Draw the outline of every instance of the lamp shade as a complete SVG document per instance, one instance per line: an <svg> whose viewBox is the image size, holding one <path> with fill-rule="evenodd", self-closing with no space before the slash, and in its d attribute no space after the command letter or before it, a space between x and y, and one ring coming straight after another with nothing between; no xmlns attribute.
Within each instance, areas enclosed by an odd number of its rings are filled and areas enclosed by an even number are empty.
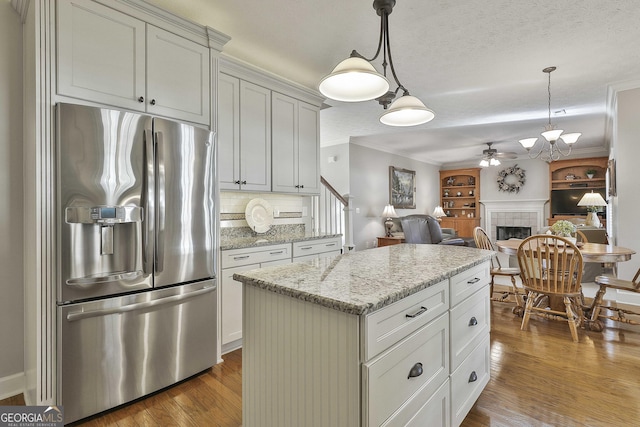
<svg viewBox="0 0 640 427"><path fill-rule="evenodd" d="M607 204L603 197L598 193L594 193L593 191L589 193L585 193L578 203L577 206L606 206Z"/></svg>
<svg viewBox="0 0 640 427"><path fill-rule="evenodd" d="M376 71L374 67L365 59L358 57L349 57L338 64L330 74L322 79L319 85L319 91L325 96L331 99L347 102L355 102L371 100L379 97L388 92L390 87L389 81L382 75Z"/></svg>
<svg viewBox="0 0 640 427"><path fill-rule="evenodd" d="M396 213L393 205L386 205L383 211L382 216L386 218L397 218L398 216Z"/></svg>
<svg viewBox="0 0 640 427"><path fill-rule="evenodd" d="M541 133L542 136L549 142L555 142L559 138L563 131L564 130L557 129L553 129L555 130L549 130Z"/></svg>
<svg viewBox="0 0 640 427"><path fill-rule="evenodd" d="M532 138L526 138L519 141L524 148L528 150L532 148L535 144L537 142L538 138Z"/></svg>
<svg viewBox="0 0 640 427"><path fill-rule="evenodd" d="M426 123L432 120L435 116L434 112L426 107L418 98L410 95L403 95L392 103L387 111L380 117L380 121L384 124L391 126L413 126Z"/></svg>
<svg viewBox="0 0 640 427"><path fill-rule="evenodd" d="M482 159L479 164L479 166L484 167L488 167L489 165L489 161L486 159Z"/></svg>
<svg viewBox="0 0 640 427"><path fill-rule="evenodd" d="M582 134L580 133L569 133L567 134L561 135L561 139L567 144L574 144Z"/></svg>
<svg viewBox="0 0 640 427"><path fill-rule="evenodd" d="M439 218L445 216L447 216L446 215L442 207L440 206L436 206L434 210L433 215L434 217Z"/></svg>

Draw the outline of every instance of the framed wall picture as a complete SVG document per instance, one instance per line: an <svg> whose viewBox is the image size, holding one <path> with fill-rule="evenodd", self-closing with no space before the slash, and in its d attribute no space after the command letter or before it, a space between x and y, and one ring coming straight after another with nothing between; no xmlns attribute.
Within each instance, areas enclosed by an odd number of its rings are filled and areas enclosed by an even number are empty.
<svg viewBox="0 0 640 427"><path fill-rule="evenodd" d="M415 196L415 171L390 166L389 171L390 175L389 180L389 203L397 209L416 209Z"/></svg>
<svg viewBox="0 0 640 427"><path fill-rule="evenodd" d="M616 196L616 182L615 159L610 159L608 162L608 167L607 171L608 175L608 196Z"/></svg>

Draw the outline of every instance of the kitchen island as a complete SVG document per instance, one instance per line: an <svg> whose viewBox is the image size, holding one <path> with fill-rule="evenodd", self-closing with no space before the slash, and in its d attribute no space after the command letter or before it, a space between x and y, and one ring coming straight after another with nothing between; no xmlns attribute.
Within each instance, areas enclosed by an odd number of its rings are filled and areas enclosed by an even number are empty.
<svg viewBox="0 0 640 427"><path fill-rule="evenodd" d="M489 262L492 252L473 248L432 245L401 244L311 261L242 272L234 275L234 279L244 283L243 318L244 337L243 360L243 426L314 426L459 425L489 380Z"/></svg>

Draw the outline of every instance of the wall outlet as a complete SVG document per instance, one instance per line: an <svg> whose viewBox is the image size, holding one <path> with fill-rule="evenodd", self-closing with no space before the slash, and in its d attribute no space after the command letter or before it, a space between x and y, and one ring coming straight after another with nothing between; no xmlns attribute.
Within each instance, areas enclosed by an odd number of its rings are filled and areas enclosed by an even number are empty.
<svg viewBox="0 0 640 427"><path fill-rule="evenodd" d="M360 212L360 208L356 208L355 211L356 214L359 214Z"/></svg>

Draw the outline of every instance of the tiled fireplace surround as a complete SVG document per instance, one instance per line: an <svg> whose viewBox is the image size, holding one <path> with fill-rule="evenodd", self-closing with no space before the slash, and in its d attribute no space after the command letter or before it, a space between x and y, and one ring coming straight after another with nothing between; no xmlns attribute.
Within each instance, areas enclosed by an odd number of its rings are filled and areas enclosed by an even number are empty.
<svg viewBox="0 0 640 427"><path fill-rule="evenodd" d="M484 227L493 243L497 240L496 226L505 226L530 227L533 235L544 226L544 208L546 200L542 199L526 200L515 200L506 200L480 201L484 208Z"/></svg>

